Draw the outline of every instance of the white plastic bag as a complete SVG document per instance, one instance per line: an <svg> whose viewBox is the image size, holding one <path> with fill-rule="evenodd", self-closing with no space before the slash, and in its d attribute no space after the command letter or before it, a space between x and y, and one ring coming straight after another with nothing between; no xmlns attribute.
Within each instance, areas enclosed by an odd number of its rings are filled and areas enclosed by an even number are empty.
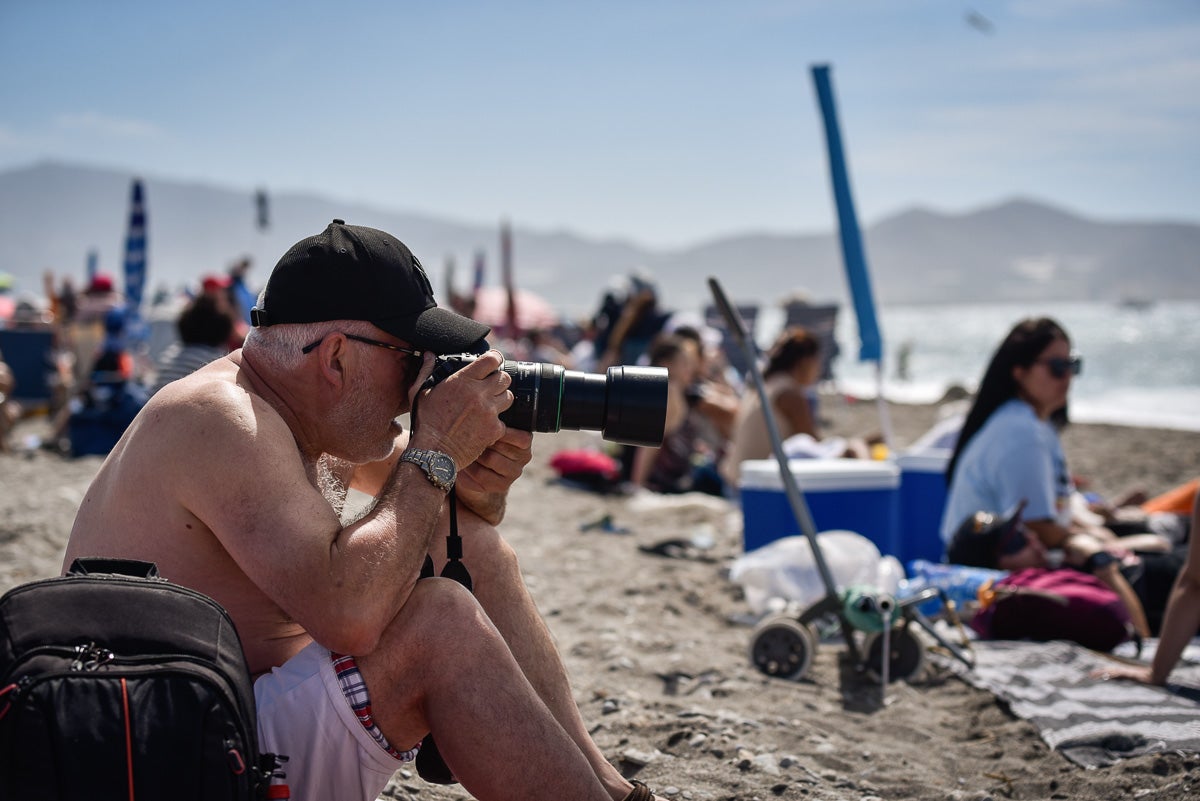
<svg viewBox="0 0 1200 801"><path fill-rule="evenodd" d="M739 557L730 568L730 579L742 586L748 603L755 614L761 614L769 608L771 599L780 598L806 607L825 597L827 592L806 537L798 535L779 539ZM904 577L904 569L894 556L882 557L876 545L865 537L852 531L833 530L817 534L817 542L838 591L855 584L864 584L877 587L882 591L894 595Z"/></svg>

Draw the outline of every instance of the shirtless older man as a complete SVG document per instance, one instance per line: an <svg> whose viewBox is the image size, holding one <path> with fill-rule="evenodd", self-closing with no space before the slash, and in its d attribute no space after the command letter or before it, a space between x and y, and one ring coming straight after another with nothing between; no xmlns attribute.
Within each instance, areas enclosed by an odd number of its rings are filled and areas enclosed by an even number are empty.
<svg viewBox="0 0 1200 801"><path fill-rule="evenodd" d="M651 799L649 791L626 781L604 757L585 730L555 647L524 586L514 552L497 533L507 491L530 458L531 434L507 429L497 416L513 402L499 352L490 351L428 391L419 389L437 354L482 349L488 328L436 306L427 276L408 249L388 233L335 221L323 232L293 245L276 266L254 313L256 325L241 349L167 386L151 399L103 464L78 511L64 565L83 555L154 560L165 577L209 594L229 610L238 627L255 683L263 750L290 755L287 771L294 798L372 800L430 731L446 763L465 788L479 799ZM449 578L420 578L427 558L444 564L447 493L453 483L474 595ZM351 521L342 512L348 487L364 490L377 499L366 513ZM416 405L412 432L404 432L395 419Z"/></svg>

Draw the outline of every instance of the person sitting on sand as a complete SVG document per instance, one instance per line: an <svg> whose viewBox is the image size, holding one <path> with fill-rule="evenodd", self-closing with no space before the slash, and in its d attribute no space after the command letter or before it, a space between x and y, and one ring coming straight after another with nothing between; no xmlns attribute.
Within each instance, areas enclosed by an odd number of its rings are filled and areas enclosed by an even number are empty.
<svg viewBox="0 0 1200 801"><path fill-rule="evenodd" d="M277 263L259 299L246 345L165 387L153 396L100 468L81 504L67 546L64 567L83 555L155 561L164 577L207 594L231 611L255 682L260 744L265 751L289 755L286 777L295 798L375 800L400 765L439 752L452 776L477 799L536 798L649 801L651 792L624 779L592 740L573 699L565 668L522 579L515 553L498 532L508 490L531 458L532 434L507 428L497 416L513 402L500 352L486 349L487 327L436 306L428 277L405 245L387 233L334 220L325 230L294 245ZM464 563L474 578L474 595L453 579L432 577L447 561L443 541L454 519L465 543ZM437 353L483 352L476 361L427 389ZM344 503L350 488L367 492L375 502L351 520ZM412 430L404 431L396 417L411 411Z"/></svg>
<svg viewBox="0 0 1200 801"><path fill-rule="evenodd" d="M667 398L663 445L655 448L637 448L626 446L622 454L625 477L635 486L661 493L678 493L692 490L695 473L693 460L695 439L694 430L688 427L690 404L687 393L695 382L700 365L699 351L690 339L673 333L663 333L655 337L648 350L649 366L665 368L668 375Z"/></svg>
<svg viewBox="0 0 1200 801"><path fill-rule="evenodd" d="M960 522L981 510L997 515L1024 503L1024 524L1045 548L1090 553L1101 549L1125 563L1152 562L1161 566L1172 582L1180 564L1177 558L1138 560L1134 553L1157 553L1171 558L1169 540L1155 534L1140 534L1119 538L1102 526L1082 525L1074 520L1070 501L1074 489L1058 432L1066 420L1066 406L1072 376L1080 371L1081 358L1072 352L1068 335L1058 323L1048 318L1030 318L1014 326L991 359L946 471L949 488L942 525L942 539L949 545ZM1115 567L1099 575L1128 602L1134 590ZM1134 615L1140 635L1149 636L1152 624Z"/></svg>
<svg viewBox="0 0 1200 801"><path fill-rule="evenodd" d="M205 292L192 300L181 312L176 324L180 340L167 346L157 360L155 381L149 394L154 395L165 385L189 374L229 352L228 343L235 330L235 322L230 310Z"/></svg>
<svg viewBox="0 0 1200 801"><path fill-rule="evenodd" d="M21 406L12 398L11 394L16 385L15 379L9 365L4 361L3 354L0 352L0 452L8 450L7 444L8 434L22 414Z"/></svg>
<svg viewBox="0 0 1200 801"><path fill-rule="evenodd" d="M999 514L1025 500L1027 524L1048 548L1060 548L1073 532L1093 537L1114 551L1166 551L1171 545L1165 537L1147 534L1118 538L1104 526L1082 524L1074 519L1071 501L1074 488L1058 432L1067 421L1066 408L1072 377L1081 370L1082 359L1072 351L1070 339L1064 329L1051 318L1026 319L1015 325L993 355L958 438L946 472L949 487L941 531L943 541L949 543L957 523L980 509Z"/></svg>
<svg viewBox="0 0 1200 801"><path fill-rule="evenodd" d="M1154 685L1165 685L1189 641L1200 632L1200 548L1193 537L1189 544L1186 561L1172 588L1159 635L1160 639L1151 664L1147 665L1118 664L1096 671L1093 676L1104 679L1128 679ZM1194 499L1191 520L1191 531L1200 530L1200 497Z"/></svg>
<svg viewBox="0 0 1200 801"><path fill-rule="evenodd" d="M822 441L816 416L813 389L820 377L823 366L821 343L817 336L801 326L791 326L781 332L768 352L763 378L767 396L770 400L781 439L785 441L803 434L810 438L808 450L815 451L811 444ZM729 445L721 464L721 474L728 487L737 487L740 464L745 460L770 458L773 452L766 421L758 393L752 386L743 393L733 425ZM856 440L839 446L834 456L864 457L867 452L865 441Z"/></svg>

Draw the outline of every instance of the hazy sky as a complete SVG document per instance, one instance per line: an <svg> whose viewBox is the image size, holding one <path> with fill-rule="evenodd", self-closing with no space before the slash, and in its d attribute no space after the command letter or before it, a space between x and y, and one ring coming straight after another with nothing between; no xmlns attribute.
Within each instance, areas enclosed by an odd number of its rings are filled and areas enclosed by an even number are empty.
<svg viewBox="0 0 1200 801"><path fill-rule="evenodd" d="M972 3L928 0L697 0L330 2L263 0L172 2L0 0L0 171L51 158L239 188L306 192L486 225L507 217L520 226L673 247L736 232L829 230L834 220L820 120L809 71L813 63L831 63L859 217L867 223L912 204L959 212L1019 195L1038 197L1102 219L1200 219L1200 3L1189 0L978 0Z"/></svg>

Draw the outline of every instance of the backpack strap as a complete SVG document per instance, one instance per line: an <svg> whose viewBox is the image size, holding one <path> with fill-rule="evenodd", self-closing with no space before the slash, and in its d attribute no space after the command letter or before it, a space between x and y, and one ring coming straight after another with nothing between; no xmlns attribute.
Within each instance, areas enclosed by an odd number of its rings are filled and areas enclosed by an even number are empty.
<svg viewBox="0 0 1200 801"><path fill-rule="evenodd" d="M124 575L139 578L157 578L159 574L155 563L131 559L122 559L99 557L83 557L74 559L68 571L68 575L115 574Z"/></svg>

